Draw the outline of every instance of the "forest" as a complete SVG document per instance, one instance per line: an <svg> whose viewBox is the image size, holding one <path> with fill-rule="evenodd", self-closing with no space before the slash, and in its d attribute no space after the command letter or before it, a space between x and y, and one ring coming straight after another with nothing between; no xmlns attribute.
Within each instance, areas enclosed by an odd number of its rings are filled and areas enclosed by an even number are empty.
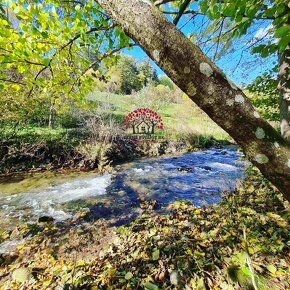
<svg viewBox="0 0 290 290"><path fill-rule="evenodd" d="M289 69L290 51L290 7L287 1L121 0L52 0L3 0L0 4L0 169L0 289L223 289L288 289L290 285L290 236L289 232L290 168L290 77Z"/></svg>

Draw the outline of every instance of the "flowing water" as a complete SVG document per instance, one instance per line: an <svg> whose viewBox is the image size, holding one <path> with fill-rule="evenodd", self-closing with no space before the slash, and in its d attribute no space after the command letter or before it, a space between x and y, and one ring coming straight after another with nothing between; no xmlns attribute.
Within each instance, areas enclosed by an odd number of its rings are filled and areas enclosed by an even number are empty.
<svg viewBox="0 0 290 290"><path fill-rule="evenodd" d="M217 203L221 200L220 193L225 190L229 191L234 189L238 180L243 178L246 164L239 160L241 156L235 146L221 149L213 148L208 150L186 154L175 157L154 158L135 161L117 166L115 173L102 175L94 173L85 173L69 175L54 175L50 176L38 175L19 181L7 181L0 185L0 223L1 229L12 229L21 223L36 222L39 217L48 216L53 217L55 222L61 222L74 216L78 211L86 209L94 219L112 216L132 216L133 209L139 209L140 200L157 200L159 205L164 206L177 200L188 200L198 207L209 204ZM16 241L6 241L0 247L0 253L7 251L7 246L15 245Z"/></svg>

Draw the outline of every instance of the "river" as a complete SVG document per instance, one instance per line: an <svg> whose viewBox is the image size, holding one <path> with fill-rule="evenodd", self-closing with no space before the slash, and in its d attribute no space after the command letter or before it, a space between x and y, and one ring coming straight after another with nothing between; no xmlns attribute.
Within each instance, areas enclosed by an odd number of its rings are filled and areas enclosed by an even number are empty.
<svg viewBox="0 0 290 290"><path fill-rule="evenodd" d="M21 223L36 223L39 218L44 216L53 218L55 222L62 222L74 217L80 211L84 210L94 219L121 215L119 224L126 222L140 213L140 201L157 200L157 210L162 210L169 204L178 200L187 200L199 207L210 204L217 203L221 200L221 192L233 190L239 180L243 179L246 163L240 160L241 154L237 152L237 147L232 146L220 149L212 148L208 150L167 157L144 159L116 166L114 173L99 175L95 173L54 174L38 174L19 180L8 180L0 184L0 225L2 230L10 231ZM0 244L0 253L7 252L10 247L16 245L17 241L7 241Z"/></svg>

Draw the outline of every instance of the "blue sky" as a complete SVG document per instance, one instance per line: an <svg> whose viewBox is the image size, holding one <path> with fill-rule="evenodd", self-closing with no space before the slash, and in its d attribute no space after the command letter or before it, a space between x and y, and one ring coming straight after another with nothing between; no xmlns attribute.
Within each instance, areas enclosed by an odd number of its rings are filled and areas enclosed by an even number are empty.
<svg viewBox="0 0 290 290"><path fill-rule="evenodd" d="M230 79L240 86L251 83L257 76L267 71L273 67L277 59L275 56L264 59L252 55L249 50L242 50L246 43L250 44L254 40L258 40L263 38L263 41L274 41L269 32L271 28L271 23L268 21L262 21L260 22L256 22L255 25L248 30L248 34L240 39L235 41L233 47L231 48L232 52L226 55L217 61L215 63L227 74ZM125 54L131 55L139 61L145 60L148 57L144 51L139 47L134 47L133 49L124 51ZM189 36L192 32L196 30L197 24L201 23L202 16L196 16L195 22L191 22L184 27L182 31L185 35ZM182 27L188 19L184 16L179 23L178 27ZM165 74L162 70L152 62L156 68L159 75ZM207 52L207 47L202 47L203 52ZM208 51L208 57L212 52L213 51Z"/></svg>

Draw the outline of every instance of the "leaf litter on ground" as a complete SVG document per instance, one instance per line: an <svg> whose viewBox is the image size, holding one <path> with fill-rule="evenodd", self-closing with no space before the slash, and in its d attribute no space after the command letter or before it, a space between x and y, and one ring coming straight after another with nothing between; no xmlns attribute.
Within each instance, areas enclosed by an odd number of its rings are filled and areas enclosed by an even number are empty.
<svg viewBox="0 0 290 290"><path fill-rule="evenodd" d="M198 208L186 201L178 201L168 206L166 214L160 215L153 210L155 201L144 202L140 205L143 209L143 214L129 224L121 227L108 227L103 220L81 223L77 226L62 228L52 224L38 231L12 255L1 255L0 289L159 289L272 289L290 289L290 264L289 203L285 201L276 189L254 169L233 193L224 193L222 203ZM29 269L29 273L24 270L17 271L26 273L27 280L22 277L15 279L16 269Z"/></svg>

